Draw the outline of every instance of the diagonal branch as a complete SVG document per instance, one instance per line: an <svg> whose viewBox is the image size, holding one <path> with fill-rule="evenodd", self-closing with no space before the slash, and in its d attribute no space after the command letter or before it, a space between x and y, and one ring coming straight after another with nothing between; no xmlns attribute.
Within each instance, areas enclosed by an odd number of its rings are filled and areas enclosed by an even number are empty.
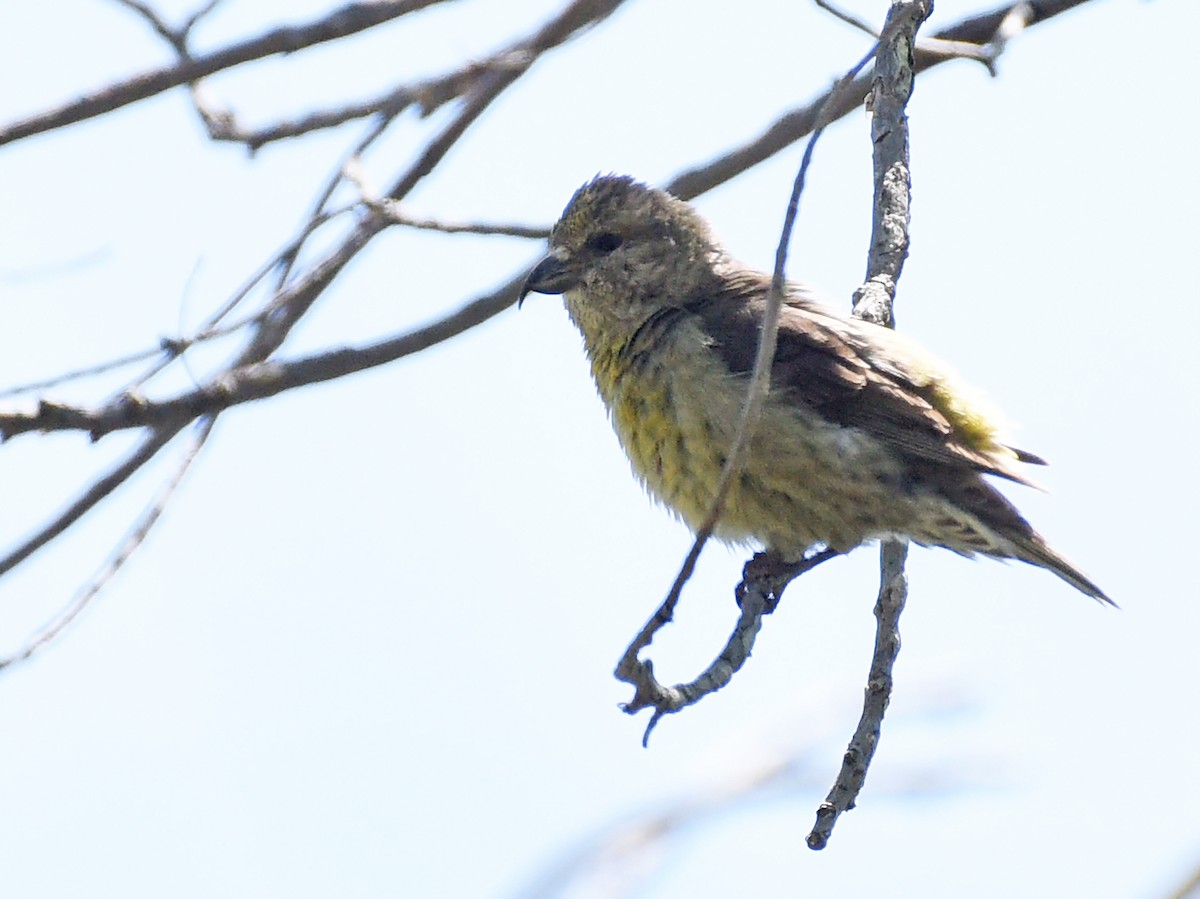
<svg viewBox="0 0 1200 899"><path fill-rule="evenodd" d="M463 108L455 119L427 148L414 164L386 193L388 199L399 200L408 194L420 179L427 175L452 145L497 95L523 75L542 54L559 45L581 30L597 24L621 6L624 0L575 0L561 13L530 37L513 46L508 55L512 64L488 69L466 95Z"/></svg>
<svg viewBox="0 0 1200 899"><path fill-rule="evenodd" d="M811 133L822 110L831 97L832 90L807 104L783 114L759 136L709 162L677 174L665 188L682 199L690 200L728 181ZM1011 34L1013 3L1008 3L992 11L969 18L935 33L937 39L996 46L998 53ZM1031 10L1022 20L1023 27L1031 27L1085 3L1090 0L1039 0L1032 3L1017 3L1017 7ZM871 76L867 75L857 80L840 101L832 105L828 113L831 122L856 110L871 88ZM919 74L956 57L917 53L913 72Z"/></svg>
<svg viewBox="0 0 1200 899"><path fill-rule="evenodd" d="M160 430L150 434L138 448L108 473L91 484L71 503L52 520L0 559L0 577L7 573L67 530L147 463L174 438L180 428Z"/></svg>
<svg viewBox="0 0 1200 899"><path fill-rule="evenodd" d="M0 576L66 531L160 451L191 419L204 418L199 437L176 478L180 478L203 446L217 414L230 405L224 387L244 381L243 397L252 398L287 388L270 377L275 367L267 362L338 274L390 222L388 216L370 207L346 238L294 283L287 278L301 246L319 225L333 215L324 211L322 201L288 255L275 257L283 270L277 293L265 310L245 322L254 329L250 341L232 362L229 375L198 391L217 401L198 404L186 397L168 405L147 423L151 430L140 448L113 471L91 484L75 502L0 561ZM387 198L398 201L432 170L480 114L544 52L610 14L624 0L575 0L524 43L526 50L520 65L480 82L450 125L428 145L415 164L397 180ZM517 287L512 282L446 320L395 340L381 350L369 347L367 366L421 349L485 319L513 301ZM140 544L161 513L161 505L147 515L128 543L117 551L110 566L93 580L43 633L32 638L18 657L25 658L64 630ZM298 365L299 384L350 373L338 353ZM115 410L154 407L129 394L105 407L110 414ZM217 315L222 318L247 294L243 289ZM40 411L54 417L55 406L43 402ZM166 363L180 357L182 353L168 352ZM186 34L179 37L181 52L186 50ZM13 434L0 424L0 438ZM397 9L396 4L378 3L379 8Z"/></svg>
<svg viewBox="0 0 1200 899"><path fill-rule="evenodd" d="M822 105L829 103L830 122L858 108L858 101L832 100L832 91L805 106L785 114L756 139L704 165L683 171L668 182L665 189L688 200L725 182L811 133ZM400 335L369 348L337 350L337 354L348 361L361 352L359 368L347 367L346 374L430 347L492 317L515 301L516 288L524 274L523 270L487 295L431 325L407 335ZM976 16L938 32L938 38L1001 44L1010 36L1013 9L1028 8L1033 12L1021 22L1026 26L1037 25L1088 0L1048 0L1035 4L1018 4ZM0 436L11 436L41 427L30 415L0 414ZM98 411L78 410L71 428L89 430L94 418L102 424L116 420ZM282 373L276 382L283 390L328 378L307 376L301 371ZM296 257L303 241L313 230L311 225L270 264ZM853 98L864 96L869 85L868 78L859 78L846 93ZM255 388L246 400L231 395L229 405L273 395ZM920 73L943 60L927 60L918 54L914 70ZM131 419L130 427L139 425L156 414L149 412L146 419ZM289 369L293 362L279 363ZM264 271L249 282L254 284Z"/></svg>
<svg viewBox="0 0 1200 899"><path fill-rule="evenodd" d="M32 432L81 431L96 439L116 431L137 428L178 428L199 417L215 414L231 407L266 398L291 389L335 379L395 361L453 337L514 304L522 278L517 278L468 304L454 314L432 324L364 347L347 347L285 361L246 362L209 383L165 400L148 401L129 395L96 410L42 401L33 413L0 413L0 440ZM295 295L310 299L317 292L318 284L311 280ZM336 258L329 261L329 270L342 259ZM332 277L333 272L327 270L324 277Z"/></svg>
<svg viewBox="0 0 1200 899"><path fill-rule="evenodd" d="M136 551L143 546L149 534L162 515L184 477L211 434L216 419L209 418L200 423L187 450L174 473L136 523L126 538L89 582L80 589L58 616L11 655L0 657L0 671L28 659L53 640L70 625L120 570Z"/></svg>
<svg viewBox="0 0 1200 899"><path fill-rule="evenodd" d="M775 353L779 317L785 292L785 267L791 236L815 146L829 120L823 111L807 144L791 192L776 252L775 264L750 382L730 449L718 481L711 504L688 553L664 601L623 654L614 673L617 679L635 686L635 698L621 707L630 715L648 706L656 709L643 735L643 746L663 715L676 712L724 686L750 655L763 617L775 607L769 590L738 591L741 613L737 626L716 660L694 682L667 689L654 678L652 662L639 658L641 651L649 646L657 632L672 620L675 608L702 552L719 521L731 484L743 466L749 443L769 390L771 368ZM828 106L833 107L861 69L871 61L874 51L866 55L843 77L829 97ZM797 574L830 557L824 554L796 569Z"/></svg>
<svg viewBox="0 0 1200 899"><path fill-rule="evenodd" d="M292 279L292 268L311 235L322 225L348 210L326 211L328 198L346 176L340 164L300 234L221 309L195 338L163 342L161 360L149 374L183 357L188 346L217 332L215 327L269 272L279 272L274 295L263 309L219 330L223 333L252 329L248 345L213 384L158 403L127 397L90 411L46 403L35 413L0 413L0 438L41 429L76 429L99 435L121 428L147 428L143 443L125 461L87 487L65 510L0 561L1 575L64 532L152 458L192 420L213 417L233 405L380 365L438 344L486 320L514 302L521 275L428 326L365 347L347 348L284 362L272 358L297 324L345 267L379 233L396 221L397 205L439 162L484 110L546 51L612 13L621 0L575 0L544 26L513 47L500 65L477 69L419 99L424 104L463 98L457 117L427 145L411 168L395 178L384 199L363 201L353 208L361 217L345 238L299 278ZM196 20L212 8L212 0L180 28L170 27L139 0L119 0L139 13L185 57L175 66L113 85L65 106L0 130L0 144L94 117L178 85L190 84L222 68L344 37L442 0L388 0L351 4L310 25L285 28L199 58L187 58L186 41ZM726 181L811 132L829 93L810 107L788 113L756 140L710 163L679 175L668 188L687 199ZM942 31L939 38L980 42L996 56L1010 36L1087 0L1043 0L1004 7ZM847 90L851 100L830 103L829 121L855 109L867 86L864 78ZM740 665L735 633L731 643L701 680L717 684L720 665ZM349 164L388 127L387 110L381 110L370 132L346 158ZM919 72L943 61L918 52L914 68ZM496 229L533 237L536 229ZM409 225L437 227L437 222L409 221Z"/></svg>
<svg viewBox="0 0 1200 899"><path fill-rule="evenodd" d="M51 110L0 127L0 145L8 143L93 118L238 65L276 55L294 53L308 47L341 39L446 0L375 0L348 4L315 21L305 24L278 28L257 37L202 56L181 59L177 64L143 73L125 81L112 84Z"/></svg>
<svg viewBox="0 0 1200 899"><path fill-rule="evenodd" d="M573 3L530 36L519 40L495 52L485 59L471 62L452 72L415 83L400 85L371 100L311 112L299 118L250 130L239 126L231 113L212 111L197 100L201 116L213 140L244 143L252 152L270 143L341 125L347 122L376 115L382 117L384 126L410 106L418 106L422 116L427 116L451 100L464 97L469 98L486 93L496 76L505 82L499 90L524 74L541 55L565 42L585 28L599 22L617 8L623 0L587 0Z"/></svg>

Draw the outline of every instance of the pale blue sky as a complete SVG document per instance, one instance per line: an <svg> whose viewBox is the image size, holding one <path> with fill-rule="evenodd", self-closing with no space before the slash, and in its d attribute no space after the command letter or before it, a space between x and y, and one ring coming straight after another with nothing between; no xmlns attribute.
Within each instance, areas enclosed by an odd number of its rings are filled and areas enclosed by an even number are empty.
<svg viewBox="0 0 1200 899"><path fill-rule="evenodd" d="M896 692L866 791L819 855L802 844L857 718L873 634L876 552L868 548L804 577L766 624L753 659L727 690L662 723L646 751L611 667L670 584L690 537L635 486L594 394L575 334L556 298L539 296L451 343L384 369L228 413L151 543L55 648L0 677L0 895L30 897L503 897L517 894L590 834L619 819L717 793L778 751L806 747L796 782L673 839L641 896L1159 896L1200 861L1196 555L1197 334L1194 46L1200 7L1187 0L1094 2L1014 41L995 78L963 61L921 78L913 104L913 245L897 305L900 326L988 394L1015 424L1015 442L1049 458L1048 493L1010 491L1037 526L1124 607L1105 611L1044 572L915 548ZM143 348L201 319L290 234L354 128L247 156L206 142L180 91L0 153L0 387ZM656 183L757 133L781 108L805 102L865 51L864 38L803 3L634 0L606 23L545 60L488 114L412 199L413 212L449 218L551 222L576 186L598 171L623 171ZM560 4L554 0L463 1L413 17L361 41L218 76L209 89L253 120L440 72L523 33ZM287 345L288 354L396 332L455 308L536 258L536 243L395 232L375 242ZM10 120L170 58L138 20L112 2L67 0L0 6L0 120ZM865 114L836 125L818 147L788 269L844 303L863 272L869 228L870 151ZM11 651L93 570L169 468L158 464L64 542L0 584L0 648ZM0 453L0 538L12 543L130 440L16 439ZM664 679L690 678L726 637L741 555L712 546L653 656ZM799 146L697 202L738 256L770 265ZM316 14L323 3L227 3L197 38L202 47ZM410 120L367 163L380 184L442 119ZM987 6L941 2L935 26ZM887 4L858 0L853 9L879 22Z"/></svg>

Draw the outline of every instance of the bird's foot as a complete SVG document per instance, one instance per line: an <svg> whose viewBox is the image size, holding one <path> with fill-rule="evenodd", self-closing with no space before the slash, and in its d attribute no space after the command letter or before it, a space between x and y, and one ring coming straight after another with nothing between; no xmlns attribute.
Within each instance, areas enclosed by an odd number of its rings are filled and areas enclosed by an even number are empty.
<svg viewBox="0 0 1200 899"><path fill-rule="evenodd" d="M776 551L768 550L757 553L744 565L742 580L735 592L739 608L750 589L758 591L765 597L764 614L772 613L777 606L787 585L800 575L841 552L827 547L807 551L800 560L789 560Z"/></svg>

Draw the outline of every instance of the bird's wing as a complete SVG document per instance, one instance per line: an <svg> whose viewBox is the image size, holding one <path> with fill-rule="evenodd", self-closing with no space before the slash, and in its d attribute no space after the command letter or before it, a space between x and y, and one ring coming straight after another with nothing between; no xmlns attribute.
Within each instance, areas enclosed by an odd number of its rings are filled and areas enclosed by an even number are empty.
<svg viewBox="0 0 1200 899"><path fill-rule="evenodd" d="M871 433L917 464L931 463L989 473L1022 483L1031 483L1017 467L1016 462L1041 462L1034 455L1009 449L996 441L991 426L973 409L960 405L955 389L911 346L886 328L840 316L818 303L801 287L793 286L781 312L776 355L772 371L772 391L784 391L831 422ZM753 367L762 315L770 280L766 275L742 269L723 274L719 288L688 307L697 316L714 349L733 373L748 375Z"/></svg>

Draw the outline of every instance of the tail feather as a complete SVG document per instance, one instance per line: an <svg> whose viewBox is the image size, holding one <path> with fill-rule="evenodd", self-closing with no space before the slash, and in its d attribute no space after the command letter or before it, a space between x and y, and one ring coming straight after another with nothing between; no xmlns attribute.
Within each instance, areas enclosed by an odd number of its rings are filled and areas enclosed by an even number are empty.
<svg viewBox="0 0 1200 899"><path fill-rule="evenodd" d="M1051 548L1004 495L977 473L965 473L954 479L943 477L936 482L938 492L955 508L955 513L945 514L935 522L942 540L929 538L928 542L966 553L979 552L1001 558L1012 558L1047 569L1086 595L1106 604L1117 606L1100 587L1064 557Z"/></svg>
<svg viewBox="0 0 1200 899"><path fill-rule="evenodd" d="M1048 464L1045 459L1029 451L1010 446L1006 448L1014 454L1017 460L1023 463L1042 466L1046 466Z"/></svg>
<svg viewBox="0 0 1200 899"><path fill-rule="evenodd" d="M1102 589L1064 557L1051 548L1037 532L1030 529L1028 534L1008 538L1014 549L1014 558L1049 570L1080 591L1097 600L1115 607L1116 603L1104 593Z"/></svg>

